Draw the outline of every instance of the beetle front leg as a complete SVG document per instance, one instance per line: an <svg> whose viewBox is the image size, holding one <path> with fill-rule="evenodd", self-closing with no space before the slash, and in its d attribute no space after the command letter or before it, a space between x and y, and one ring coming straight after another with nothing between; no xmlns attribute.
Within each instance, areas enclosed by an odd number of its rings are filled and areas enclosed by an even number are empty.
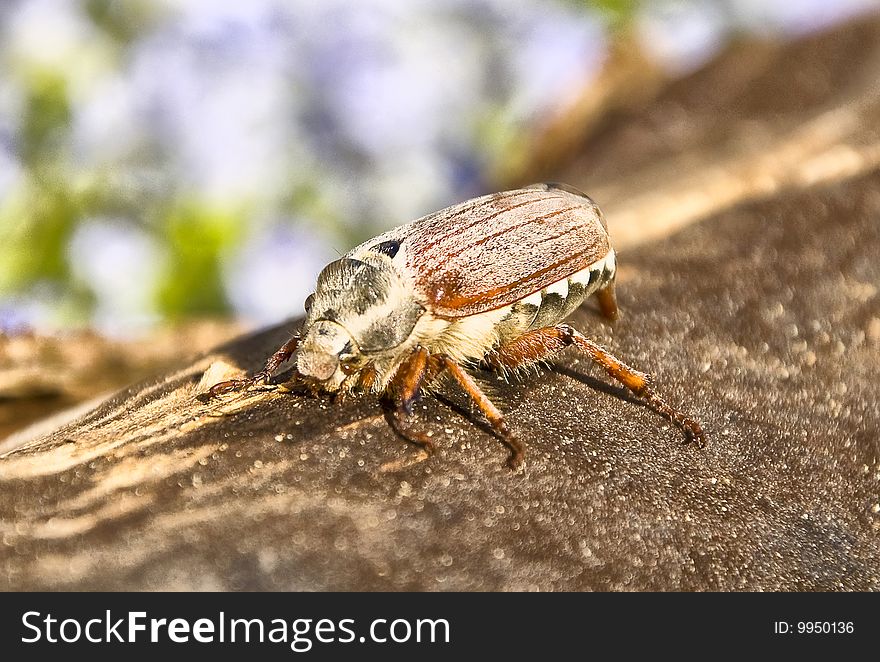
<svg viewBox="0 0 880 662"><path fill-rule="evenodd" d="M411 416L413 405L420 395L423 385L437 376L442 369L435 357L430 356L427 350L418 346L400 366L389 384L390 399L385 401L386 420L395 432L405 440L420 446L430 455L434 453L436 447L430 437L407 426L405 421Z"/></svg>
<svg viewBox="0 0 880 662"><path fill-rule="evenodd" d="M636 395L642 398L660 414L670 419L684 431L689 440L694 440L701 449L706 443L705 435L699 422L668 404L653 390L651 376L636 370L626 364L567 324L560 324L555 326L538 329L527 333L510 343L499 348L487 357L488 363L499 368L515 368L548 358L559 352L566 347L573 345L586 353L605 370L607 374L622 384Z"/></svg>
<svg viewBox="0 0 880 662"><path fill-rule="evenodd" d="M212 398L224 393L242 389L269 381L276 370L294 354L300 341L300 335L294 335L268 359L263 369L250 378L229 380L215 384L209 389L208 394Z"/></svg>

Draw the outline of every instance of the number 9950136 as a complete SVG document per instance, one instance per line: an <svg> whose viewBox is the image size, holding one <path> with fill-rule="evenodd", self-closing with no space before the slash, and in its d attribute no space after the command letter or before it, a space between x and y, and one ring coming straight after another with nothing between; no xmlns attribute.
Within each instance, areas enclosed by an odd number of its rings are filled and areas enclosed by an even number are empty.
<svg viewBox="0 0 880 662"><path fill-rule="evenodd" d="M835 621L806 621L796 623L796 629L799 634L851 634L854 630L853 622Z"/></svg>

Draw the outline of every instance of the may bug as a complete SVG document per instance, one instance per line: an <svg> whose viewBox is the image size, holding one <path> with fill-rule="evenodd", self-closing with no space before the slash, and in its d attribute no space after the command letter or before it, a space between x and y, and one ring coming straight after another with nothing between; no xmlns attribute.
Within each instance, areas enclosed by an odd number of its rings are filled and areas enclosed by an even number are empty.
<svg viewBox="0 0 880 662"><path fill-rule="evenodd" d="M263 370L251 378L221 382L210 389L211 396L268 381L281 364L294 357L296 379L314 391L343 394L355 390L368 390L384 395L396 431L432 452L434 446L427 436L400 429L422 389L447 372L470 397L512 451L508 463L514 468L522 464L525 448L509 429L502 414L464 367L481 364L505 373L547 359L572 344L585 353L612 377L682 428L687 436L702 446L706 441L700 423L663 401L653 390L649 375L633 369L562 321L594 293L605 316L613 321L619 315L614 290L616 260L601 210L588 196L562 184L542 184L476 198L447 208L391 230L356 247L340 259L327 265L318 277L316 291L306 301L307 316L300 331L269 358Z"/></svg>

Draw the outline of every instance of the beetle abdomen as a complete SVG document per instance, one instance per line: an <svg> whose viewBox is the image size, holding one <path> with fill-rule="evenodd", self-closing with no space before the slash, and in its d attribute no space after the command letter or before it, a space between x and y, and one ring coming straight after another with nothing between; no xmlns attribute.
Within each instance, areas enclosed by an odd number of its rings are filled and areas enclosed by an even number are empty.
<svg viewBox="0 0 880 662"><path fill-rule="evenodd" d="M583 269L526 297L510 306L509 314L499 323L499 334L503 340L519 335L527 331L553 325L567 318L582 304L584 300L613 281L616 273L616 258L612 248L606 256Z"/></svg>

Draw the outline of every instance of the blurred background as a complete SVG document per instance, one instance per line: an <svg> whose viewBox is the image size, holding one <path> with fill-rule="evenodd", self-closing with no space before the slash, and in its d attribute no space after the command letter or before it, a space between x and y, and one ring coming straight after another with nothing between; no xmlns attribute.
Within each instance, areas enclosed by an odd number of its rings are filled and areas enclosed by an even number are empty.
<svg viewBox="0 0 880 662"><path fill-rule="evenodd" d="M18 399L14 426L30 419L20 396L68 394L68 403L116 385L187 350L202 349L237 332L299 315L319 269L328 261L376 233L468 197L537 180L558 168L600 124L608 109L644 101L665 82L692 73L732 41L757 38L785 42L878 8L877 0L712 1L558 0L343 1L339 0L1 0L0 21L0 399ZM72 386L42 366L103 367ZM52 340L74 331L80 334L76 346ZM216 324L204 332L205 319L236 321ZM150 339L138 352L129 344ZM115 365L112 380L102 369Z"/></svg>
<svg viewBox="0 0 880 662"><path fill-rule="evenodd" d="M298 314L322 264L373 234L465 198L523 182L534 137L571 108L614 61L614 48L623 41L630 59L640 58L672 77L695 68L743 31L795 36L866 10L877 3L861 0L639 2L632 0L531 2L512 0L399 1L5 0L0 5L0 331L54 331L89 326L112 336L140 335L163 322L196 316L234 316L253 327Z"/></svg>

